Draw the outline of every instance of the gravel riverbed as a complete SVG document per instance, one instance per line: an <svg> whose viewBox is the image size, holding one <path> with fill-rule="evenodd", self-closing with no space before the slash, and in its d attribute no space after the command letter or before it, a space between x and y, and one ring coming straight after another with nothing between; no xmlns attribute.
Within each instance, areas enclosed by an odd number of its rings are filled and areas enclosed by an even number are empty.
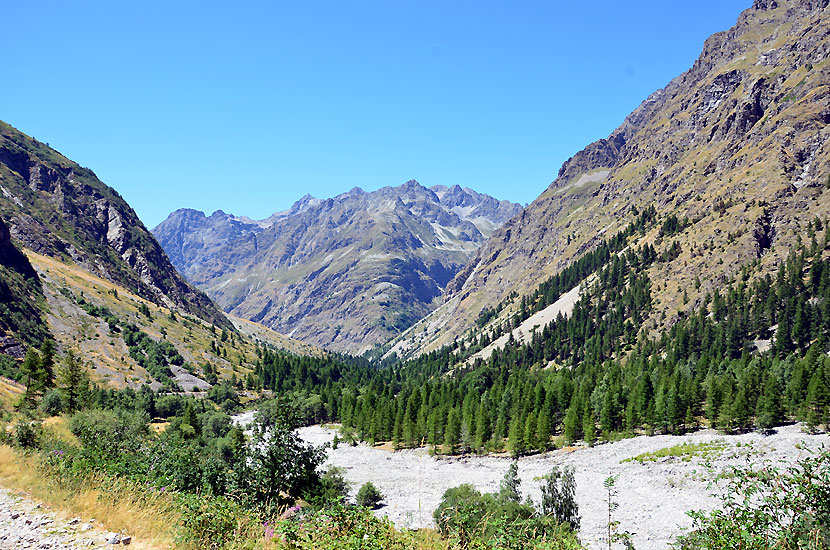
<svg viewBox="0 0 830 550"><path fill-rule="evenodd" d="M712 494L718 487L709 485L715 474L730 466L769 463L776 465L788 465L808 454L808 450L830 445L830 434L812 435L803 432L800 424L778 428L771 436L755 433L727 436L712 430L703 430L682 436L643 436L595 446L562 449L541 455L519 459L519 474L522 480L522 492L538 503L541 497L539 478L549 473L554 465L574 467L577 486L577 499L581 516L580 540L590 548L601 548L607 523L607 494L602 482L610 475L618 476L617 485L619 507L615 514L621 529L636 533L633 540L639 550L668 548L671 541L692 523L686 512L695 509L713 510L719 502ZM377 510L378 515L387 516L400 528L433 527L432 514L446 489L468 482L483 492L495 492L511 461L509 458L471 456L451 458L431 457L426 449L402 450L394 452L364 445L351 446L341 443L337 449L328 449L327 465L343 467L352 490L352 498L363 482L372 481L385 496L384 506ZM721 441L723 448L708 459L698 456L686 461L666 457L653 462L620 461L645 453L688 442L695 443ZM318 445L332 441L335 431L321 426L301 428L299 433L305 440Z"/></svg>

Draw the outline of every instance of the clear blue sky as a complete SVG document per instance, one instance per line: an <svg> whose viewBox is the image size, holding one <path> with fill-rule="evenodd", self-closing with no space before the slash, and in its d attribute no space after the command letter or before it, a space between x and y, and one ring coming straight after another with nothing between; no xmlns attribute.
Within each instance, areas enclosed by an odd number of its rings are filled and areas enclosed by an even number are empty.
<svg viewBox="0 0 830 550"><path fill-rule="evenodd" d="M606 136L648 95L691 66L709 34L729 28L752 0L511 2L475 1L206 1L0 1L3 52L0 118L93 170L132 204L145 224L151 228L180 206L261 218L285 208L306 193L325 199L357 186L370 190L415 178L426 186L459 184L521 203L531 202L554 179L562 162L590 142Z"/></svg>

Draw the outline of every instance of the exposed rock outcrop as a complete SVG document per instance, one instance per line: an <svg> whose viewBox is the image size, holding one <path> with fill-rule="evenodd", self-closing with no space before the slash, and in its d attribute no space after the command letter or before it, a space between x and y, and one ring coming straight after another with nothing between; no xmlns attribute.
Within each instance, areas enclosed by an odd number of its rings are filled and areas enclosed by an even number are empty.
<svg viewBox="0 0 830 550"><path fill-rule="evenodd" d="M8 221L11 235L23 246L41 254L72 261L94 274L119 284L159 304L180 308L218 326L232 328L231 324L205 295L188 284L174 269L162 249L131 208L116 191L99 181L92 171L79 166L49 147L0 122L0 215Z"/></svg>

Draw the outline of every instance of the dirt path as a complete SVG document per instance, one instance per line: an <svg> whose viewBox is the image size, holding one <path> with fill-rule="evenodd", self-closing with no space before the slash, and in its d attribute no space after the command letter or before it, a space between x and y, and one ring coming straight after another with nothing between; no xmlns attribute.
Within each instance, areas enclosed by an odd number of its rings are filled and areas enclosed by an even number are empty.
<svg viewBox="0 0 830 550"><path fill-rule="evenodd" d="M635 532L634 543L639 550L665 549L680 531L692 524L685 512L692 509L712 509L719 503L711 494L714 489L708 486L714 474L731 465L759 464L764 461L780 464L790 464L821 445L830 446L830 436L804 434L799 425L781 427L771 436L752 433L728 437L708 429L684 436L639 437L597 446L555 451L542 456L527 457L520 460L519 467L523 493L540 502L539 480L555 465L574 466L577 485L577 498L582 519L581 540L591 548L601 548L607 521L606 493L602 482L611 475L619 476L617 482L619 508L615 516L623 530ZM510 462L508 458L480 457L445 459L430 457L425 449L391 452L362 445L354 447L342 444L335 450L328 449L328 464L346 468L346 477L351 482L352 496L363 483L371 480L386 497L385 504L377 513L388 516L400 527L423 527L432 525L432 514L445 490L463 483L473 483L480 491L495 492ZM704 465L706 458L698 456L687 461L667 458L641 464L636 461L621 463L624 459L687 442L720 442L724 448L711 457L711 471ZM331 440L335 432L317 426L301 429L301 436L317 445Z"/></svg>
<svg viewBox="0 0 830 550"><path fill-rule="evenodd" d="M57 550L107 548L113 548L130 543L129 537L103 531L96 527L93 519L85 523L78 518L67 520L58 519L52 511L20 494L0 488L0 549L48 549Z"/></svg>

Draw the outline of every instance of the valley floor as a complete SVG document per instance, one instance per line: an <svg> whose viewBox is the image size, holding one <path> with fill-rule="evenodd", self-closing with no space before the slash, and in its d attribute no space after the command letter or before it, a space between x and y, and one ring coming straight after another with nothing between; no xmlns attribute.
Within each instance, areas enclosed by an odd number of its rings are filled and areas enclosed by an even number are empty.
<svg viewBox="0 0 830 550"><path fill-rule="evenodd" d="M692 523L686 512L695 509L713 510L720 502L711 494L719 489L712 483L716 476L730 466L788 465L822 446L830 446L830 435L809 435L797 424L778 428L774 434L766 436L756 433L727 436L712 430L703 430L683 436L643 436L602 445L561 449L545 454L520 459L519 466L523 495L530 495L536 503L541 499L540 480L554 465L574 467L577 486L577 498L582 519L579 539L590 548L597 549L604 545L607 521L607 492L602 482L611 475L618 476L616 484L619 507L613 518L621 522L620 529L636 533L633 542L639 550L668 548L670 542ZM353 495L364 482L372 481L385 496L384 506L376 513L387 516L400 527L413 528L433 526L432 515L445 489L470 482L483 492L495 492L511 461L507 458L474 456L450 458L430 457L426 449L405 450L394 452L362 445L351 447L341 443L336 450L328 449L327 465L344 467ZM652 461L620 461L685 443L712 443L709 454L699 452L687 458L666 456ZM331 441L336 431L317 426L300 429L301 437L316 444Z"/></svg>

